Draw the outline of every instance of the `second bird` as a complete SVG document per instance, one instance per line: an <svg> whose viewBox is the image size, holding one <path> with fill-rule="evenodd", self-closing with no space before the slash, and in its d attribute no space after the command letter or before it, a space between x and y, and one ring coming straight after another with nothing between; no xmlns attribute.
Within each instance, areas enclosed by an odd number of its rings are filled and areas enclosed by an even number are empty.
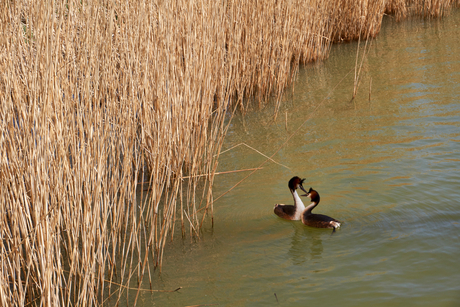
<svg viewBox="0 0 460 307"><path fill-rule="evenodd" d="M320 228L326 228L333 229L333 233L336 228L340 228L341 222L333 218L326 215L312 213L312 210L317 206L320 201L320 197L317 191L310 188L306 195L301 196L306 196L311 199L312 203L305 208L302 213L301 219L303 224L313 227Z"/></svg>

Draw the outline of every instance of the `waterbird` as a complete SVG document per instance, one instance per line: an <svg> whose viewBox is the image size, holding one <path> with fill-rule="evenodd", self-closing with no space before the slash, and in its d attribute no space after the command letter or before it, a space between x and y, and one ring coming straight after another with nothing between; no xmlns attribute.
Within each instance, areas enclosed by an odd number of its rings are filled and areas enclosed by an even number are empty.
<svg viewBox="0 0 460 307"><path fill-rule="evenodd" d="M274 209L274 213L280 217L289 220L300 220L302 213L305 209L305 207L301 199L296 190L300 188L306 193L308 193L303 187L302 185L305 179L301 179L296 176L289 180L288 186L294 199L294 205L275 204Z"/></svg>
<svg viewBox="0 0 460 307"><path fill-rule="evenodd" d="M309 191L303 196L308 196L311 200L311 204L306 207L303 211L301 217L302 223L308 226L319 228L326 228L333 229L333 233L335 232L336 228L340 228L341 222L333 218L326 215L312 213L312 210L318 205L320 201L320 197L317 191L310 187Z"/></svg>

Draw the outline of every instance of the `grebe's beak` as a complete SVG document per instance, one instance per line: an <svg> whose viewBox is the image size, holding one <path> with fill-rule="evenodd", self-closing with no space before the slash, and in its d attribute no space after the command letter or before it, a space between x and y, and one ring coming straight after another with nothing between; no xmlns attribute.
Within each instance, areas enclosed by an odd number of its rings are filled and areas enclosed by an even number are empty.
<svg viewBox="0 0 460 307"><path fill-rule="evenodd" d="M301 184L300 187L306 194L305 195L300 195L303 196L309 196L307 194L309 194L304 188Z"/></svg>

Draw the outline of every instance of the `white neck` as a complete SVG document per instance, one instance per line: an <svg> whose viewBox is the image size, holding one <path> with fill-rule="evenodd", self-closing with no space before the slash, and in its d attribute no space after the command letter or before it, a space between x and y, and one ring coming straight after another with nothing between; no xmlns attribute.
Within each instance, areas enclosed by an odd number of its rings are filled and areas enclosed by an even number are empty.
<svg viewBox="0 0 460 307"><path fill-rule="evenodd" d="M296 212L295 219L300 219L302 213L305 209L305 205L303 203L301 199L297 193L295 189L293 193L293 196L296 208Z"/></svg>
<svg viewBox="0 0 460 307"><path fill-rule="evenodd" d="M312 208L315 208L318 203L316 202L312 202L311 204L306 207L304 212L308 213L312 213L310 212L314 209Z"/></svg>

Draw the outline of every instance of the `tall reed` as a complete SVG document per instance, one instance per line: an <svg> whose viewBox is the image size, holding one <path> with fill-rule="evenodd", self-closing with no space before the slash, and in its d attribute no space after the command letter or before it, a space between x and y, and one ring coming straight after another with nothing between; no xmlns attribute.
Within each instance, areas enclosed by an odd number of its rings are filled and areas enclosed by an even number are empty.
<svg viewBox="0 0 460 307"><path fill-rule="evenodd" d="M197 237L204 219L213 209L212 185L228 119L234 107L247 108L244 97L256 96L261 102L270 95L280 96L284 88L292 82L299 64L326 58L332 42L377 35L386 2L338 0L192 1L98 1L94 0L44 1L7 1L0 2L0 253L0 298L2 306L19 305L101 305L109 297L115 301L132 294L128 287L148 288L144 281L151 280L153 269L162 263L165 244L176 233Z"/></svg>

